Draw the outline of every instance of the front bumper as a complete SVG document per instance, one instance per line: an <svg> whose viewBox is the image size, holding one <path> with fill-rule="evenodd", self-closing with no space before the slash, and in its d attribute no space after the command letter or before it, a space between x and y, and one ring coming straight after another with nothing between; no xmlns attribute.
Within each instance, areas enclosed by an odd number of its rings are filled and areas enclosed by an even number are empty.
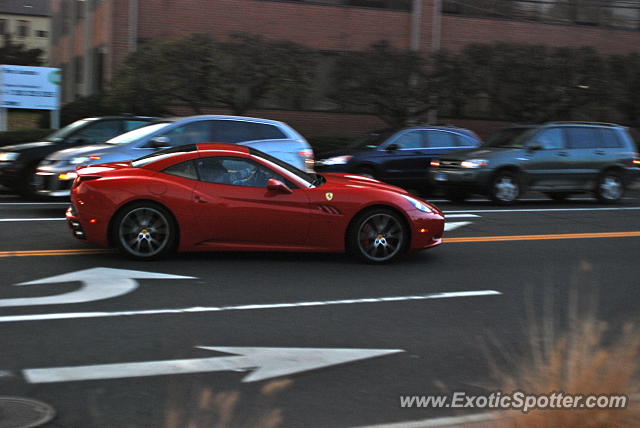
<svg viewBox="0 0 640 428"><path fill-rule="evenodd" d="M407 213L409 217L411 230L411 243L408 251L412 252L434 247L441 244L444 231L445 219L443 214L439 212L427 213L417 210L412 210Z"/></svg>
<svg viewBox="0 0 640 428"><path fill-rule="evenodd" d="M474 169L467 169L463 168L457 169L432 168L429 174L429 181L434 186L444 188L456 188L472 190L483 192L488 188L491 176L491 170L482 168Z"/></svg>
<svg viewBox="0 0 640 428"><path fill-rule="evenodd" d="M14 187L18 185L21 178L22 171L23 165L17 162L13 161L11 162L0 162L0 184L4 185L8 187Z"/></svg>
<svg viewBox="0 0 640 428"><path fill-rule="evenodd" d="M35 187L36 191L39 195L51 197L68 197L74 180L76 175L75 170L69 167L58 167L42 166L37 169L35 177Z"/></svg>

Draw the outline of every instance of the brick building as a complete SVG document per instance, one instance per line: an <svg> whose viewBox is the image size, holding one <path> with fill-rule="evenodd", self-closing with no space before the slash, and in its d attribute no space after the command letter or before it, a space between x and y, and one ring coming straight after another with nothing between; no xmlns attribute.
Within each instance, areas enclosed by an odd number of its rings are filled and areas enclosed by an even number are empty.
<svg viewBox="0 0 640 428"><path fill-rule="evenodd" d="M257 34L270 39L294 41L326 52L364 49L374 42L384 39L401 48L410 48L426 53L442 48L457 50L472 42L490 42L499 41L544 44L550 46L591 46L605 53L625 53L640 50L640 2L628 0L343 0L51 0L53 25L51 65L63 68L63 102L100 91L127 55L136 50L145 40L162 37L171 38L185 36L192 33L207 33L221 39L234 32ZM304 130L319 118L339 122L354 122L347 116L333 117L327 112L305 112L264 111L250 113L285 120ZM376 118L361 119L360 127L376 126Z"/></svg>

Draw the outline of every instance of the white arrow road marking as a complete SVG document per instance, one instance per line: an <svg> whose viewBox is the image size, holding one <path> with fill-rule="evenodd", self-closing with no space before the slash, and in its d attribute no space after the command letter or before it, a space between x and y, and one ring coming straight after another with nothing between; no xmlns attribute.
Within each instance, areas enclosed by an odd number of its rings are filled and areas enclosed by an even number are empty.
<svg viewBox="0 0 640 428"><path fill-rule="evenodd" d="M456 222L449 222L446 220L453 218L476 218L480 216L473 214L445 214L445 226L444 231L451 231L467 225L473 223L468 221Z"/></svg>
<svg viewBox="0 0 640 428"><path fill-rule="evenodd" d="M446 222L445 224L444 231L451 231L456 229L467 225L473 223L471 222Z"/></svg>
<svg viewBox="0 0 640 428"><path fill-rule="evenodd" d="M312 301L266 304L259 304L232 306L202 307L177 308L173 309L158 309L110 312L80 312L37 314L1 316L0 322L11 322L34 321L68 319L93 318L146 315L177 314L183 314L203 312L216 312L231 311L279 309L337 305L358 304L383 303L417 300L443 299L448 298L503 295L498 290L479 290L475 291L467 291L436 293L421 295L381 297L323 301Z"/></svg>
<svg viewBox="0 0 640 428"><path fill-rule="evenodd" d="M79 303L112 298L131 292L138 287L138 282L133 279L196 279L193 277L129 270L106 268L93 268L17 284L19 286L79 281L83 284L79 289L66 293L50 296L27 298L0 299L0 307L7 307L41 305Z"/></svg>
<svg viewBox="0 0 640 428"><path fill-rule="evenodd" d="M137 377L192 373L223 371L254 371L243 378L242 382L253 382L317 369L335 365L397 353L405 351L398 349L355 349L333 348L278 348L256 347L220 347L201 346L197 348L233 354L238 356L124 363L67 367L26 369L21 372L29 383L45 383Z"/></svg>

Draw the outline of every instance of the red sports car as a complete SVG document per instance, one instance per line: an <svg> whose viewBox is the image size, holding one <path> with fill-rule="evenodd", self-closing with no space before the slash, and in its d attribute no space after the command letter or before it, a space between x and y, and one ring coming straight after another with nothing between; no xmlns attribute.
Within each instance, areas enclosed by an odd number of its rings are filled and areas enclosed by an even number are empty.
<svg viewBox="0 0 640 428"><path fill-rule="evenodd" d="M349 252L369 262L388 262L408 251L415 251L441 244L444 225L444 215L439 209L399 188L384 184L374 179L348 174L329 173L321 175L306 173L269 155L247 147L229 144L204 143L173 148L129 162L104 164L78 168L71 195L72 205L67 211L68 223L75 237L102 246L115 246L136 259L153 259L175 250L188 251L230 250L237 251L290 251Z"/></svg>

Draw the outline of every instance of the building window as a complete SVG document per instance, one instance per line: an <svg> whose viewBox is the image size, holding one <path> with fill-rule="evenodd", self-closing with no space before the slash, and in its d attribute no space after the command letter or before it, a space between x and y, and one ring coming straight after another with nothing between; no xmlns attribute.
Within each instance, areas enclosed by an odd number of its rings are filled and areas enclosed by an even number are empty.
<svg viewBox="0 0 640 428"><path fill-rule="evenodd" d="M0 19L0 35L4 35L8 33L8 21L5 19Z"/></svg>
<svg viewBox="0 0 640 428"><path fill-rule="evenodd" d="M551 23L561 23L596 26L601 26L630 29L640 29L640 4L636 1L622 0L485 0L443 0L443 14L456 14L466 16L489 17L527 21L537 21Z"/></svg>
<svg viewBox="0 0 640 428"><path fill-rule="evenodd" d="M264 1L280 1L297 3L321 4L343 6L352 6L376 8L406 11L411 11L412 0L261 0Z"/></svg>
<svg viewBox="0 0 640 428"><path fill-rule="evenodd" d="M79 84L83 83L84 64L83 63L84 58L82 57L75 57L74 62L74 69L75 67L74 73L75 81L78 85Z"/></svg>
<svg viewBox="0 0 640 428"><path fill-rule="evenodd" d="M39 37L44 38L48 37L48 33L47 31L39 30L37 31L36 32L36 36Z"/></svg>
<svg viewBox="0 0 640 428"><path fill-rule="evenodd" d="M30 21L24 20L18 20L17 35L19 37L28 37L29 35L29 31Z"/></svg>

